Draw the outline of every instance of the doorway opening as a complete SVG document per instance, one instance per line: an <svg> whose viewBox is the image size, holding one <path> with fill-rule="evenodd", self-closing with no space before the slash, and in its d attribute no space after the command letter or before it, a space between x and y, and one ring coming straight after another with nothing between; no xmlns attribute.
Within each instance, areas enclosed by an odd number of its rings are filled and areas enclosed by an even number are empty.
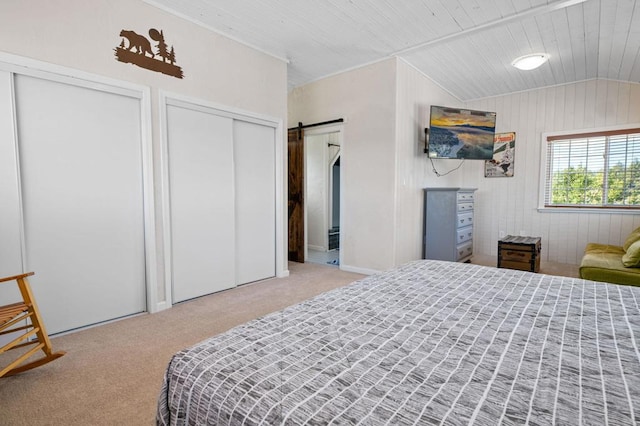
<svg viewBox="0 0 640 426"><path fill-rule="evenodd" d="M341 170L342 138L341 125L310 130L305 131L304 140L305 164L304 168L305 186L305 259L310 262L331 265L338 267L341 263L340 254Z"/></svg>

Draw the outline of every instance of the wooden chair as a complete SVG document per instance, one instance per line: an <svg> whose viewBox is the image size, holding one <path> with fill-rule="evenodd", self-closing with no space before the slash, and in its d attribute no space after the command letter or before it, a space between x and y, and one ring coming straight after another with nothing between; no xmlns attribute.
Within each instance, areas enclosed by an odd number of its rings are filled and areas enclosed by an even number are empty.
<svg viewBox="0 0 640 426"><path fill-rule="evenodd" d="M0 377L13 375L43 365L64 355L64 351L53 352L51 343L42 320L27 278L35 273L31 272L28 273L4 278L0 278L0 283L12 281L16 281L22 297L22 301L8 305L0 306L0 336L23 331L18 337L0 347L0 355L10 350L30 346L34 346L23 352L5 367L0 366ZM44 351L44 356L26 364L22 363L40 350Z"/></svg>

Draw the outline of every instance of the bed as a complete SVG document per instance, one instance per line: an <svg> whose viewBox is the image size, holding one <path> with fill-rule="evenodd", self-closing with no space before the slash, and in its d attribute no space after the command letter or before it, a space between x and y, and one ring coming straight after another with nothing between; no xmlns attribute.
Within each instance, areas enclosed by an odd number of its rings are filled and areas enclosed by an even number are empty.
<svg viewBox="0 0 640 426"><path fill-rule="evenodd" d="M250 322L177 353L168 364L158 403L156 424L188 425L408 424L486 425L501 424L608 424L623 425L640 423L640 288L467 264L422 259L370 277Z"/></svg>

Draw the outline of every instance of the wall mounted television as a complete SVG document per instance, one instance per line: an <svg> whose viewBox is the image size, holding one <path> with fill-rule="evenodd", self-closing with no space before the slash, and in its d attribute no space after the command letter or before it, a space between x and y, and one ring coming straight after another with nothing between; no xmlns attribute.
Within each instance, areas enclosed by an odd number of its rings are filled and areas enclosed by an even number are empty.
<svg viewBox="0 0 640 426"><path fill-rule="evenodd" d="M431 106L428 136L428 154L430 158L443 158L485 160L492 160L496 118L496 113L483 111L437 106Z"/></svg>

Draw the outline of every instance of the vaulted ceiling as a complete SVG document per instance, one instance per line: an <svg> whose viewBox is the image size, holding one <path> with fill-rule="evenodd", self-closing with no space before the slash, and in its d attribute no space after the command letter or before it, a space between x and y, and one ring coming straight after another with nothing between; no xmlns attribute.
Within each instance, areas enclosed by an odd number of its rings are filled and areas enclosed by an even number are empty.
<svg viewBox="0 0 640 426"><path fill-rule="evenodd" d="M595 78L640 82L640 3L635 0L250 0L145 0L149 3L288 62L288 81L289 89L353 68L394 56L402 58L462 101ZM510 66L515 57L538 52L550 53L550 61L534 71L521 71Z"/></svg>

